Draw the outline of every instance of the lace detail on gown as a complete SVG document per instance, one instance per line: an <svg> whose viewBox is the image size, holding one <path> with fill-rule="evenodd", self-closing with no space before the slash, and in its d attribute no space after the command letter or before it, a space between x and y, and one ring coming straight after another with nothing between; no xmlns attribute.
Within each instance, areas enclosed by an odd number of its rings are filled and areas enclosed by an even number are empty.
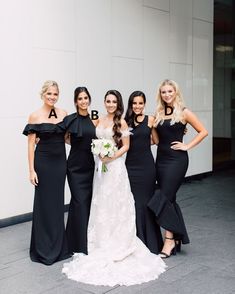
<svg viewBox="0 0 235 294"><path fill-rule="evenodd" d="M134 202L125 165L125 160L123 156L107 164L108 171L99 176L96 171L94 176L93 193L88 230L88 255L84 255L80 253L74 254L72 261L64 264L62 272L66 274L70 279L90 284L111 286L120 285L129 285L138 284L156 279L159 275L165 271L165 264L159 256L151 253L148 249L136 235L135 212ZM97 127L96 132L98 138L105 138L112 139L112 128L105 128Z"/></svg>

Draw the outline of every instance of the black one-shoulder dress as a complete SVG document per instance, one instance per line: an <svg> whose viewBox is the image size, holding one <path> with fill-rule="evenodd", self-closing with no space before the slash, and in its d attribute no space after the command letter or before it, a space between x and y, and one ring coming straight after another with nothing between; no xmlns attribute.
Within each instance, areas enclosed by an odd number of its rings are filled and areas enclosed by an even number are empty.
<svg viewBox="0 0 235 294"><path fill-rule="evenodd" d="M151 210L155 213L156 219L160 226L169 231L173 232L175 240L181 240L183 244L189 243L189 240L181 210L176 201L176 194L184 179L188 166L188 154L186 151L178 150L174 150L170 148L173 141L183 141L184 131L186 125L180 122L179 123L171 124L171 119L166 119L163 123L159 123L156 128L159 138L159 142L157 152L156 164L157 180L160 189L156 191L148 205Z"/></svg>
<svg viewBox="0 0 235 294"><path fill-rule="evenodd" d="M39 124L27 124L23 132L24 135L28 135L32 133L36 133L36 137L40 139L36 147L35 152L34 164L35 170L38 176L39 183L35 188L35 192L33 210L32 231L31 235L30 254L31 261L40 262L47 265L51 265L55 262L69 257L68 252L64 221L64 190L66 174L66 157L64 137L64 130L60 126L60 124L44 123Z"/></svg>
<svg viewBox="0 0 235 294"><path fill-rule="evenodd" d="M147 206L148 201L150 200L154 193L156 184L156 173L154 159L151 149L151 128L148 127L148 116L145 116L144 120L136 126L133 126L132 135L130 137L130 147L127 153L126 160L126 164L132 192L135 200L136 218L137 235L149 249L153 253L157 254L161 251L163 244L162 238L159 226L155 221L155 217L152 211Z"/></svg>
<svg viewBox="0 0 235 294"><path fill-rule="evenodd" d="M90 118L89 115L85 116L75 113L67 116L64 120L65 129L70 135L71 147L67 163L67 176L71 194L71 199L69 207L68 218L66 230L68 240L69 252L72 254L76 252L81 252L87 254L87 232L92 194L92 189L94 170L94 158L91 149L91 141L96 137L95 132L95 127Z"/></svg>

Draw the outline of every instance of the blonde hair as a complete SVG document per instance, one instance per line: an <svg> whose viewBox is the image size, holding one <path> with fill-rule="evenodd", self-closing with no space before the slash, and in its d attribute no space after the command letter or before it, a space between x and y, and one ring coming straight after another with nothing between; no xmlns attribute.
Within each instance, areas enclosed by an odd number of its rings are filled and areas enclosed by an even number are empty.
<svg viewBox="0 0 235 294"><path fill-rule="evenodd" d="M165 115L165 104L161 96L161 88L166 85L172 86L176 92L176 96L173 102L173 110L171 122L171 125L177 122L184 122L184 118L183 111L185 107L184 101L178 85L175 81L167 79L166 79L159 85L156 99L157 103L155 114L155 120L154 125L157 126L159 122L161 125L164 121Z"/></svg>
<svg viewBox="0 0 235 294"><path fill-rule="evenodd" d="M59 88L57 82L56 82L52 80L48 80L46 81L45 81L42 87L40 94L41 98L43 98L43 96L47 91L49 87L53 86L57 88L59 94Z"/></svg>

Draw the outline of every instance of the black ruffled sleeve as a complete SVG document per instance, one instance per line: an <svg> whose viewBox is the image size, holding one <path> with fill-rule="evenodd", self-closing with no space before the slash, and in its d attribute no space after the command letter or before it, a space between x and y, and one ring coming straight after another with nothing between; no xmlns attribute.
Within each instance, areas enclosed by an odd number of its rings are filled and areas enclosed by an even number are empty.
<svg viewBox="0 0 235 294"><path fill-rule="evenodd" d="M61 122L57 124L48 123L34 124L27 124L24 129L23 132L24 135L28 136L29 134L38 133L61 133L65 132L64 128L62 122ZM62 125L60 125L61 123Z"/></svg>
<svg viewBox="0 0 235 294"><path fill-rule="evenodd" d="M33 124L27 124L24 129L23 132L24 135L29 136L27 135L35 133L39 130L37 130L37 125Z"/></svg>
<svg viewBox="0 0 235 294"><path fill-rule="evenodd" d="M82 127L84 119L89 119L89 115L85 116L80 116L80 115L76 113L72 113L74 114L69 115L64 118L63 123L65 130L70 133L75 135L77 137L82 137L83 135Z"/></svg>

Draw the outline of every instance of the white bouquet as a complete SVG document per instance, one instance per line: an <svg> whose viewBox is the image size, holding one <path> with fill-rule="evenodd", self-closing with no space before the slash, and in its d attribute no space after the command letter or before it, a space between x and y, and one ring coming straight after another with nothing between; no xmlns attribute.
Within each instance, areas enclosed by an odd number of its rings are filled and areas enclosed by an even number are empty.
<svg viewBox="0 0 235 294"><path fill-rule="evenodd" d="M115 144L111 139L93 139L91 145L91 150L94 155L99 156L102 158L106 157L104 156L113 157L115 153L118 149ZM105 164L103 162L101 170L102 172L106 172L108 170Z"/></svg>

